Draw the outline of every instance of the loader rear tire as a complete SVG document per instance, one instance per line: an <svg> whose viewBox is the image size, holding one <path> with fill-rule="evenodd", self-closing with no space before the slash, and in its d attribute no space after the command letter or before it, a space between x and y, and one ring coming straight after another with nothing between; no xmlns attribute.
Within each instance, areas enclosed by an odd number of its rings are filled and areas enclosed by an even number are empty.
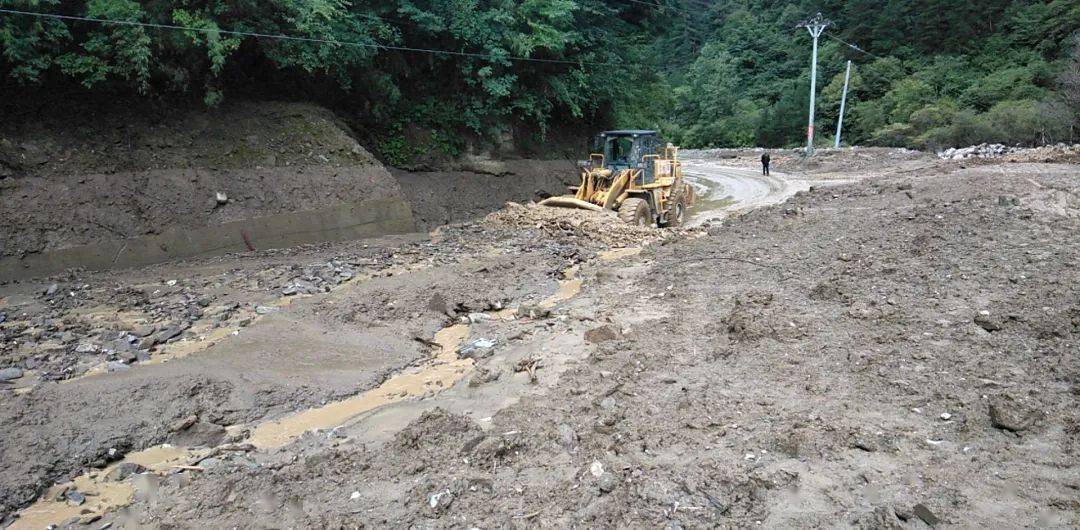
<svg viewBox="0 0 1080 530"><path fill-rule="evenodd" d="M618 212L618 217L623 221L629 224L639 226L651 226L652 222L652 215L648 204L645 200L638 198L632 197L624 200L620 206Z"/></svg>

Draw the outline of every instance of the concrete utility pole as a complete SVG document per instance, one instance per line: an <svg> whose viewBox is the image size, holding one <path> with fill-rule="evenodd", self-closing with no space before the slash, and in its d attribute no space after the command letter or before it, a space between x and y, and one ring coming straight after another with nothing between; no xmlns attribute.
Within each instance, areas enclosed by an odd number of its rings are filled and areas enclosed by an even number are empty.
<svg viewBox="0 0 1080 530"><path fill-rule="evenodd" d="M840 148L844 114L846 105L846 98L848 91L852 62L851 60L848 60L846 69L844 86L843 90L841 103L834 148Z"/></svg>
<svg viewBox="0 0 1080 530"><path fill-rule="evenodd" d="M816 91L816 79L818 39L823 32L832 22L823 18L822 13L817 13L814 17L799 24L799 27L803 27L808 30L813 39L812 65L811 76L810 96L809 119L807 138L807 155L813 155L814 122Z"/></svg>

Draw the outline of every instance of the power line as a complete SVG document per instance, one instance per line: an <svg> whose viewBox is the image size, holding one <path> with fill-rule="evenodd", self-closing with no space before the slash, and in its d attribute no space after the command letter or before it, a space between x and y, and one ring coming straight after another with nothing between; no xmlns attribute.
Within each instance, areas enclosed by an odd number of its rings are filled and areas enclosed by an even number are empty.
<svg viewBox="0 0 1080 530"><path fill-rule="evenodd" d="M864 50L854 44L849 43L835 36L830 33L825 33L824 35L829 38L837 41L859 52L882 60L883 57L877 55L870 52Z"/></svg>
<svg viewBox="0 0 1080 530"><path fill-rule="evenodd" d="M208 34L222 34L246 37L349 46L396 51L465 57L495 60L588 66L628 66L622 63L579 61L556 59L546 59L484 53L422 48L372 43L364 43L312 37L305 37L282 34L273 34L234 30L190 27L175 25L122 20L115 20L68 15L23 11L0 8L0 13L16 15L113 25L198 32Z"/></svg>

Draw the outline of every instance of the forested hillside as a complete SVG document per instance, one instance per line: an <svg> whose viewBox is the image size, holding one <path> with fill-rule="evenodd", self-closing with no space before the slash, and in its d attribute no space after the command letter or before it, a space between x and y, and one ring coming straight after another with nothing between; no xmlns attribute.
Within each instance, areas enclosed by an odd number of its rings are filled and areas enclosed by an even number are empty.
<svg viewBox="0 0 1080 530"><path fill-rule="evenodd" d="M1080 18L1080 3L1068 0L917 1L878 0L786 2L755 0L403 0L364 3L345 0L202 1L180 0L0 0L1 89L8 95L95 94L219 105L231 98L306 99L331 106L368 131L378 153L395 164L434 150L453 157L469 138L496 143L544 138L552 127L568 130L605 126L658 127L685 146L797 145L804 140L809 78L810 37L795 25L818 10L835 23L821 39L819 83L819 139L826 143L837 118L845 59L854 61L846 140L852 143L936 147L991 141L1037 143L1075 140L1080 73L1075 50Z"/></svg>
<svg viewBox="0 0 1080 530"><path fill-rule="evenodd" d="M855 143L932 148L992 141L1028 144L1076 140L1077 96L1080 92L1076 34L1080 24L1080 2L1069 0L989 0L977 2L954 0L865 0L808 2L683 0L679 5L688 12L672 14L686 27L663 47L680 49L676 57L694 58L674 69L669 81L676 95L668 127L686 145L789 145L804 142L808 101L811 37L796 24L818 10L834 23L821 38L819 61L818 139L826 144L835 130L847 58L854 61L845 140Z"/></svg>
<svg viewBox="0 0 1080 530"><path fill-rule="evenodd" d="M354 2L343 0L204 1L166 0L139 2L132 0L0 0L1 9L66 16L54 18L0 12L0 72L5 93L14 93L26 86L31 95L41 95L41 89L70 99L72 83L105 94L171 100L201 100L212 106L239 97L312 100L328 105L375 134L374 147L395 164L431 149L453 155L462 145L462 133L500 141L521 130L527 136L544 137L549 123L594 122L615 115L620 102L655 84L655 70L647 67L655 19L663 15L653 7L616 0L526 0L465 1L457 0ZM106 21L134 22L142 25L110 24Z"/></svg>

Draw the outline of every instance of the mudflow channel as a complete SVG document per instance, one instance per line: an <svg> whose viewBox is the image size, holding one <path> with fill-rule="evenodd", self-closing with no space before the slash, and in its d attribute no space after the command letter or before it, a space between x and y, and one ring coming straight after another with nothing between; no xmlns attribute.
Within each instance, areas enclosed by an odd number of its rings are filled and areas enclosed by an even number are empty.
<svg viewBox="0 0 1080 530"><path fill-rule="evenodd" d="M220 453L231 451L266 451L286 445L310 430L331 430L348 425L366 417L370 423L379 421L371 413L409 399L428 398L439 402L438 390L432 394L432 388L448 389L473 372L473 360L458 357L459 346L470 336L469 324L457 324L440 330L431 342L437 352L431 359L388 378L384 383L359 395L256 425L235 425L229 431L250 429L247 437L215 448L192 449L164 444L134 453L102 470L89 473L53 487L35 503L21 511L11 528L40 528L74 519L93 521L112 511L131 503L141 489L153 489L153 475L162 475L178 469L200 470L199 462ZM764 176L753 170L720 166L708 161L688 160L683 163L687 178L699 191L699 200L692 224L697 224L781 202L800 191L809 189L812 182L779 174ZM574 278L575 270L570 269L555 294L542 302L539 306L550 308L573 297L580 290L581 282ZM640 247L601 253L600 261L616 260L640 251ZM78 491L90 497L84 505L74 505L64 500L63 491ZM132 482L117 482L114 477L127 472L149 472ZM507 309L490 314L492 319L512 318L513 309ZM391 416L387 423L403 425L408 419ZM364 430L380 431L379 426L369 425ZM428 403L407 415L413 416Z"/></svg>

